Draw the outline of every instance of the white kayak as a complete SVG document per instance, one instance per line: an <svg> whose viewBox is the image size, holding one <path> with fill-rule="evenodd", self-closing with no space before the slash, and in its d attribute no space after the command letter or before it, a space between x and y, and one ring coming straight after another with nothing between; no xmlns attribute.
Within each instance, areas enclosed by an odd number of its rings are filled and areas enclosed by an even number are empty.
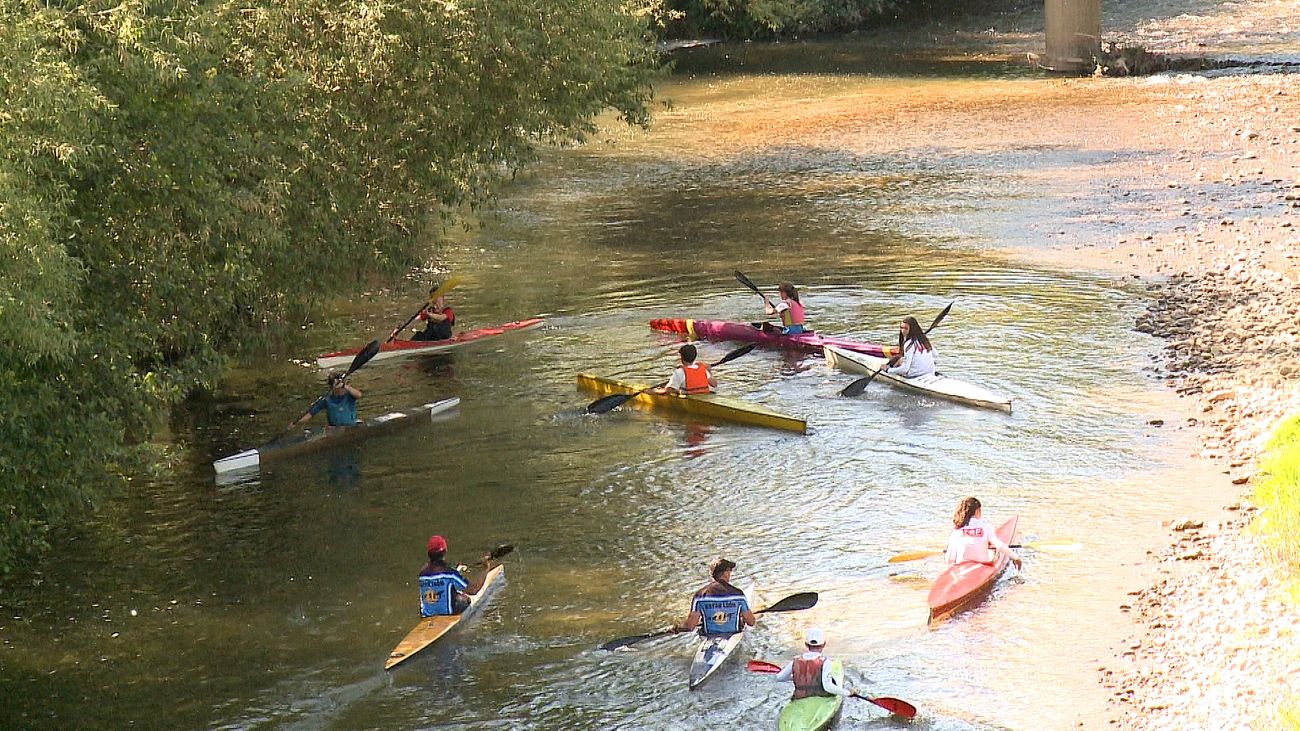
<svg viewBox="0 0 1300 731"><path fill-rule="evenodd" d="M695 654L691 665L688 688L693 690L715 674L718 669L734 654L746 633L742 631L731 635L704 638ZM751 581L743 591L752 611L754 611L755 596L754 592L755 584Z"/></svg>
<svg viewBox="0 0 1300 731"><path fill-rule="evenodd" d="M880 372L875 379L905 390L972 406L1010 412L1012 408L1010 398L974 384L939 374L911 378ZM844 350L831 346L824 346L823 350L828 365L844 372L867 375L882 369L887 365L887 359Z"/></svg>

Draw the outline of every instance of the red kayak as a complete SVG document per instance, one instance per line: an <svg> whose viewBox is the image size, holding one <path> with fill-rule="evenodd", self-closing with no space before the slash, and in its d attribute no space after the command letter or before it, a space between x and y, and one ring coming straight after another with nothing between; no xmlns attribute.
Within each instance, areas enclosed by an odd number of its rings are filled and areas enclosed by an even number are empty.
<svg viewBox="0 0 1300 731"><path fill-rule="evenodd" d="M466 331L444 340L430 341L395 340L381 345L379 353L373 357L375 361L400 357L442 352L487 338L501 335L510 332L530 329L539 326L544 321L540 318L532 318L496 326ZM348 365L363 348L359 347L322 355L316 360L319 368L331 368Z"/></svg>
<svg viewBox="0 0 1300 731"><path fill-rule="evenodd" d="M929 620L931 624L971 607L987 596L1009 561L1008 557L998 554L990 564L970 561L949 566L933 583L929 592L928 601L930 609ZM996 535L1006 544L1011 545L1017 526L1018 516L1014 516L996 530Z"/></svg>
<svg viewBox="0 0 1300 731"><path fill-rule="evenodd" d="M766 347L798 350L820 355L825 344L849 351L879 357L887 357L885 346L826 336L813 332L791 335L782 334L777 326L769 325L767 329L748 323L684 319L654 319L649 322L652 329L681 334L692 340L755 342Z"/></svg>

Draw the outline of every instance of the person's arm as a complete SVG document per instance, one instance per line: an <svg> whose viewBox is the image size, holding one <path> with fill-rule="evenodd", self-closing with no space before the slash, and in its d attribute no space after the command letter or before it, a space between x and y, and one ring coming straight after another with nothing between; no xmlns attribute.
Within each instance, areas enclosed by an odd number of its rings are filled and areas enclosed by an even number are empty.
<svg viewBox="0 0 1300 731"><path fill-rule="evenodd" d="M361 399L362 393L357 389L349 384L345 383L344 388L345 392L350 394L354 399Z"/></svg>
<svg viewBox="0 0 1300 731"><path fill-rule="evenodd" d="M792 680L793 661L790 661L781 669L779 673L774 676L774 680L779 681L788 681Z"/></svg>
<svg viewBox="0 0 1300 731"><path fill-rule="evenodd" d="M685 375L683 369L680 367L674 370L666 386L658 388L650 389L650 393L661 394L676 394L684 390L685 384Z"/></svg>
<svg viewBox="0 0 1300 731"><path fill-rule="evenodd" d="M750 606L746 603L743 610L741 612L741 617L745 625L750 626L755 626L756 622L756 617Z"/></svg>
<svg viewBox="0 0 1300 731"><path fill-rule="evenodd" d="M477 594L481 589L485 582L488 575L493 567L489 554L484 554L482 561L483 570L473 582L468 583L467 587L463 591L467 594Z"/></svg>
<svg viewBox="0 0 1300 731"><path fill-rule="evenodd" d="M902 360L900 364L887 368L886 372L892 375L901 375L905 377L910 370L915 349L911 343L906 343L902 353Z"/></svg>
<svg viewBox="0 0 1300 731"><path fill-rule="evenodd" d="M843 696L849 695L849 690L838 683L835 678L832 669L832 661L829 659L825 659L822 666L821 679L822 685L826 692L836 695Z"/></svg>
<svg viewBox="0 0 1300 731"><path fill-rule="evenodd" d="M994 546L995 550L999 553L1007 556L1018 571L1021 567L1021 560L1010 548L1007 544L997 537L991 527L985 531L989 543Z"/></svg>
<svg viewBox="0 0 1300 731"><path fill-rule="evenodd" d="M296 426L304 423L308 421L323 409L325 408L325 401L322 397L312 404L308 411L296 420L291 423L290 427Z"/></svg>
<svg viewBox="0 0 1300 731"><path fill-rule="evenodd" d="M681 622L674 625L674 630L678 632L688 632L694 630L699 624L702 618L701 614L694 609L694 602L692 602L692 607L685 619Z"/></svg>

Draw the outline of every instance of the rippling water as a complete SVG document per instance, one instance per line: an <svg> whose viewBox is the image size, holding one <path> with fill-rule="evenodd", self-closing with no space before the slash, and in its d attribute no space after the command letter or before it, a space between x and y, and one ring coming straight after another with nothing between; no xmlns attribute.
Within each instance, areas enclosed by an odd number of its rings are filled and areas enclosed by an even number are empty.
<svg viewBox="0 0 1300 731"><path fill-rule="evenodd" d="M912 728L1054 728L1105 725L1094 667L1126 629L1117 609L1156 522L1202 491L1207 480L1177 466L1189 442L1145 420L1178 412L1163 388L1141 372L1153 344L1130 330L1139 294L1120 281L1042 271L981 253L982 243L950 234L954 214L989 230L1015 225L1004 203L1032 195L1014 174L1023 153L902 158L851 134L837 146L832 136L776 133L805 98L959 94L973 80L806 76L699 76L664 88L677 102L652 133L611 133L611 143L557 153L507 193L498 212L471 233L455 233L441 258L468 279L450 298L466 328L543 314L547 326L434 358L368 366L355 377L366 414L458 394L464 401L454 417L332 452L268 466L251 482L214 485L210 460L273 435L320 387L311 373L274 358L236 372L216 401L197 405L174 423L177 464L104 518L104 532L60 549L40 585L6 598L0 659L4 725L343 728L754 728L770 726L789 690L733 665L697 692L685 691L692 642L678 636L614 654L593 650L602 640L648 630L680 617L710 558L725 553L756 581L764 604L801 589L822 592L812 611L763 617L741 654L783 662L808 626L821 625L860 689L913 701L924 715ZM942 371L1012 395L1012 415L927 400L875 383L857 400L835 395L852 377L830 371L819 358L760 350L718 369L723 391L808 419L809 436L672 418L637 410L587 417L573 375L583 370L649 382L667 377L679 340L646 327L652 317L752 320L762 313L759 299L734 283L735 267L771 289L780 278L799 283L812 325L827 333L890 341L903 314L927 321L950 301L954 311L933 335ZM982 608L927 631L924 595L938 563L885 564L895 551L941 547L955 502L977 494L990 520L1020 514L1021 538L1077 538L1080 553L1026 552L1023 571L1005 578ZM461 561L503 541L516 544L504 585L478 620L391 674L381 669L388 651L415 622L414 576L431 532L446 534ZM317 325L299 358L385 333L417 302L425 283L413 281L396 293L349 303ZM875 706L850 701L841 727L890 727ZM736 345L702 344L706 361Z"/></svg>

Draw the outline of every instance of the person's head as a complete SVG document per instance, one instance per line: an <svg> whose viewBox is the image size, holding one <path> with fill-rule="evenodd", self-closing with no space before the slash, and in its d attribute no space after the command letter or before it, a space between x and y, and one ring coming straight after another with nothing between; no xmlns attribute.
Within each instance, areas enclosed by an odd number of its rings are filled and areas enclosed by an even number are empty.
<svg viewBox="0 0 1300 731"><path fill-rule="evenodd" d="M966 497L961 500L954 514L953 520L954 528L957 529L965 527L972 518L980 517L981 503L976 497Z"/></svg>
<svg viewBox="0 0 1300 731"><path fill-rule="evenodd" d="M792 283L787 281L788 282L781 282L778 287L778 291L782 298L799 302L799 298L798 291Z"/></svg>
<svg viewBox="0 0 1300 731"><path fill-rule="evenodd" d="M820 652L824 649L826 643L823 631L820 628L814 627L807 630L805 637L805 646L808 650Z"/></svg>
<svg viewBox="0 0 1300 731"><path fill-rule="evenodd" d="M430 560L441 561L444 559L447 549L447 542L441 535L434 535L429 538L426 546L428 555Z"/></svg>
<svg viewBox="0 0 1300 731"><path fill-rule="evenodd" d="M709 567L710 576L714 579L720 581L729 582L731 577L732 572L737 564L725 558L719 557L710 562Z"/></svg>
<svg viewBox="0 0 1300 731"><path fill-rule="evenodd" d="M914 316L907 316L900 323L900 331L905 341L914 341L920 344L924 350L931 350L931 345L924 331Z"/></svg>
<svg viewBox="0 0 1300 731"><path fill-rule="evenodd" d="M341 393L345 386L346 382L346 374L332 371L327 375L327 381L332 392L335 393Z"/></svg>
<svg viewBox="0 0 1300 731"><path fill-rule="evenodd" d="M696 347L692 344L689 343L682 346L679 350L679 356L683 364L689 365L695 361L698 355Z"/></svg>

